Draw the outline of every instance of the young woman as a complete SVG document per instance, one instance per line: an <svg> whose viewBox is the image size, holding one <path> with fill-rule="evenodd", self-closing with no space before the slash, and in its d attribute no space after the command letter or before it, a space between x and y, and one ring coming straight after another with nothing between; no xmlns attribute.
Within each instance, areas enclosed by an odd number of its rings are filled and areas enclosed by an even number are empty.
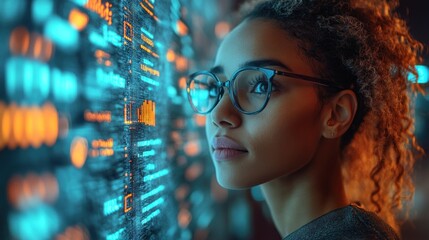
<svg viewBox="0 0 429 240"><path fill-rule="evenodd" d="M422 151L414 141L413 120L410 114L407 77L409 72L415 73L415 64L421 59L417 56L423 47L411 37L404 22L393 11L397 4L395 1L367 0L275 0L259 3L223 41L219 47L214 66L210 71L200 71L189 76L187 91L189 99L195 111L207 115L206 130L218 181L224 188L239 189L260 185L262 189L279 233L286 239L399 239L399 226L396 217L404 205L412 196L414 190L410 176L413 166L415 153Z"/></svg>

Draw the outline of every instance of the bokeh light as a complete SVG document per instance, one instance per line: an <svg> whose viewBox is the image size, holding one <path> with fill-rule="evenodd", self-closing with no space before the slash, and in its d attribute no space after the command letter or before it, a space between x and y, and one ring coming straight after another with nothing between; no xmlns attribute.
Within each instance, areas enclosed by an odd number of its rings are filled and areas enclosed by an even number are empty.
<svg viewBox="0 0 429 240"><path fill-rule="evenodd" d="M88 143L86 139L82 137L75 137L71 145L70 150L71 163L77 168L82 168L86 161L88 153Z"/></svg>

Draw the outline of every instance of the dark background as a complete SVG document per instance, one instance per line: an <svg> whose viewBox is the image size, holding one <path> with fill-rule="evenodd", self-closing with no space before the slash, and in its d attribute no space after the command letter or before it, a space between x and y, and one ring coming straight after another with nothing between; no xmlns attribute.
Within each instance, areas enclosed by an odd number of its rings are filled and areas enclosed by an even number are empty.
<svg viewBox="0 0 429 240"><path fill-rule="evenodd" d="M427 46L429 45L429 30L428 26L429 22L429 1L421 0L402 0L398 9L402 17L406 20L409 25L410 31L415 38L420 41L426 45L426 46L424 55L426 66L429 60L429 55Z"/></svg>

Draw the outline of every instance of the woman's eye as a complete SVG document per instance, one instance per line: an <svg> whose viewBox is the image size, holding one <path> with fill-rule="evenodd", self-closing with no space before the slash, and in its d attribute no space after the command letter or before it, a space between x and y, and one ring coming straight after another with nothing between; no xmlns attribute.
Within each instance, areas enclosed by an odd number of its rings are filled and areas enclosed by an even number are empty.
<svg viewBox="0 0 429 240"><path fill-rule="evenodd" d="M250 92L252 93L259 94L266 94L268 90L268 82L264 80L260 80L256 79L250 83L251 88Z"/></svg>
<svg viewBox="0 0 429 240"><path fill-rule="evenodd" d="M251 92L254 93L265 94L267 91L267 87L268 89L267 83L262 82L258 82L253 88Z"/></svg>

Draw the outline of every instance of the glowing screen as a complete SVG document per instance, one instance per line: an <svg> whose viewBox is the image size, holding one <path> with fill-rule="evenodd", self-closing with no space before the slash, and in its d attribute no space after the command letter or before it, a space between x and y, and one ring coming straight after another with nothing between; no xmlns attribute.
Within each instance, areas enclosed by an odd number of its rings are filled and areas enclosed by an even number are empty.
<svg viewBox="0 0 429 240"><path fill-rule="evenodd" d="M183 103L181 94L188 65L187 57L181 50L189 49L190 39L187 26L180 19L181 7L187 2L151 0L71 0L65 1L43 0L5 0L0 3L1 64L0 77L0 157L1 223L0 239L104 239L108 240L125 239L170 239L183 237L185 226L190 222L188 213L181 211L177 221L178 204L174 197L175 183L172 159L175 155L173 140L177 121L172 115L175 109L180 110ZM199 150L191 144L187 151L195 155Z"/></svg>

